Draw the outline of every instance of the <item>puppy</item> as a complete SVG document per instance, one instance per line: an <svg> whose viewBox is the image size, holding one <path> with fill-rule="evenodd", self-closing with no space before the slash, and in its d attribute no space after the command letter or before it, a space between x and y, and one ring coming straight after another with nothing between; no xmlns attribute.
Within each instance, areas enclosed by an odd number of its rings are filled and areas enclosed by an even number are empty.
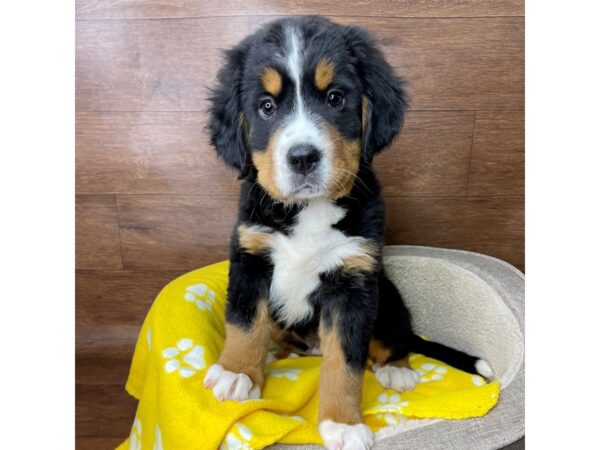
<svg viewBox="0 0 600 450"><path fill-rule="evenodd" d="M271 338L289 351L323 355L319 389L319 429L326 446L331 449L369 449L373 443L372 432L363 424L360 406L363 374L368 359L372 359L376 377L383 387L402 391L414 388L419 378L407 365L408 352L420 352L466 371L488 377L492 375L488 362L437 343L426 341L412 332L410 315L398 291L383 273L384 205L379 184L372 167L372 158L390 144L402 126L407 103L402 80L395 75L367 32L357 27L339 25L319 17L300 17L273 21L229 51L212 95L209 128L212 144L225 163L238 170L241 183L238 221L232 234L224 348L217 363L210 367L204 381L218 399L241 401L260 397L266 353Z"/></svg>

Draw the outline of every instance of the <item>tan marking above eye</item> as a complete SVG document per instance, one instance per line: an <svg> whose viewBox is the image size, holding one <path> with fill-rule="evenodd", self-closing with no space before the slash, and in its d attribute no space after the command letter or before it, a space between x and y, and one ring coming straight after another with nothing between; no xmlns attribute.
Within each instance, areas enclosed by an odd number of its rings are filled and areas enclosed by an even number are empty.
<svg viewBox="0 0 600 450"><path fill-rule="evenodd" d="M262 85L266 92L267 92L273 96L277 96L280 94L282 87L282 78L280 73L272 67L268 66L263 69L261 77L261 81Z"/></svg>
<svg viewBox="0 0 600 450"><path fill-rule="evenodd" d="M317 65L315 72L315 85L318 89L322 91L326 89L332 82L334 77L335 71L335 67L332 61L328 58L322 58Z"/></svg>

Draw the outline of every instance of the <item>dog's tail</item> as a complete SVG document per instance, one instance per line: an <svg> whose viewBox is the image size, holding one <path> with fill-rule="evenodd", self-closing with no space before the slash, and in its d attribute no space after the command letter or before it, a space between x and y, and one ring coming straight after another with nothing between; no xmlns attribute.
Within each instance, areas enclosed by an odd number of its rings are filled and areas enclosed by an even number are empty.
<svg viewBox="0 0 600 450"><path fill-rule="evenodd" d="M478 374L488 379L493 378L493 372L491 367L486 360L470 355L466 353L449 347L442 344L426 340L417 335L413 335L412 351L418 353L437 359L456 368L472 374Z"/></svg>

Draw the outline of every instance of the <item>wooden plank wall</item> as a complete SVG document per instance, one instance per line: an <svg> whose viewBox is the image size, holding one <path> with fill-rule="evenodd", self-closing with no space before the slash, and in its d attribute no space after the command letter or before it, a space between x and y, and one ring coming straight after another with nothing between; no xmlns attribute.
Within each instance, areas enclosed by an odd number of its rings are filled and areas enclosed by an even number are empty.
<svg viewBox="0 0 600 450"><path fill-rule="evenodd" d="M226 258L230 230L235 219L237 186L234 175L217 160L204 132L207 89L221 63L220 49L229 47L272 17L293 14L324 14L339 22L364 26L372 30L394 69L408 79L412 108L400 139L375 164L383 182L387 206L387 242L459 248L491 254L524 269L524 0L494 0L370 1L312 0L303 2L208 0L76 0L76 209L77 437L78 449L112 448L128 434L136 403L123 390L134 342L145 313L161 286L182 272Z"/></svg>

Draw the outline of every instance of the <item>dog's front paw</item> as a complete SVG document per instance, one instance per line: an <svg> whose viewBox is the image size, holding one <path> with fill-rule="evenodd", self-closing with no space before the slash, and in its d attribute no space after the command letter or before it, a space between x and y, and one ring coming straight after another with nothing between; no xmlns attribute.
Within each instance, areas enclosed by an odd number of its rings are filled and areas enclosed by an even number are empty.
<svg viewBox="0 0 600 450"><path fill-rule="evenodd" d="M381 367L377 367L375 371L375 377L385 389L392 389L401 392L411 390L415 388L419 380L419 375L414 371L405 367L398 367L390 365L388 365Z"/></svg>
<svg viewBox="0 0 600 450"><path fill-rule="evenodd" d="M364 424L356 424L352 425L325 420L319 424L319 431L323 439L325 446L330 450L369 450L373 445L373 432Z"/></svg>
<svg viewBox="0 0 600 450"><path fill-rule="evenodd" d="M253 386L253 382L249 376L243 373L237 373L226 370L219 364L213 364L208 370L204 379L204 386L213 390L213 394L219 401L228 400L243 401L251 399L259 399L261 393L260 386Z"/></svg>

